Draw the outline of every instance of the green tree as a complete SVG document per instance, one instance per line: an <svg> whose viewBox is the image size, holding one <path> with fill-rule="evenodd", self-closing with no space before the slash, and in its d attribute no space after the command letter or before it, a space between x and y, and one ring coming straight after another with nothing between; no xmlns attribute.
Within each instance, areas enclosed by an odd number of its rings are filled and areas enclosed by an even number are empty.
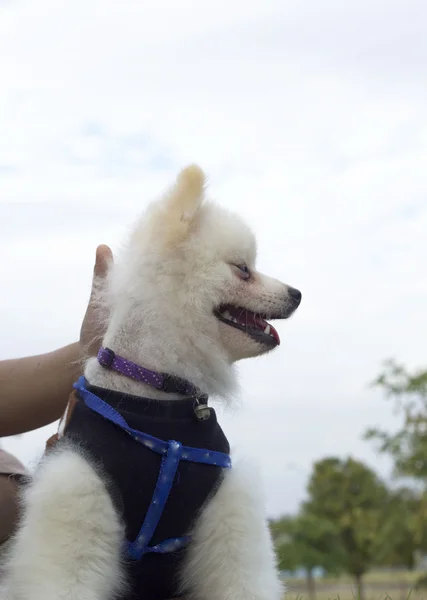
<svg viewBox="0 0 427 600"><path fill-rule="evenodd" d="M413 490L406 488L402 488L389 493L388 499L384 506L384 525L379 532L379 550L376 562L380 565L403 567L411 570L415 567L418 549L422 547L426 536L426 522L422 497Z"/></svg>
<svg viewBox="0 0 427 600"><path fill-rule="evenodd" d="M427 370L418 370L412 373L408 372L403 366L390 359L384 364L384 368L372 385L383 389L387 397L397 401L397 406L403 418L402 426L397 432L391 433L378 429L369 429L365 435L365 439L372 439L379 442L379 451L389 454L393 458L396 476L410 476L421 480L427 484Z"/></svg>
<svg viewBox="0 0 427 600"><path fill-rule="evenodd" d="M303 568L306 573L309 598L313 600L316 595L314 573L315 567L322 567L329 572L338 572L342 554L339 550L340 542L338 530L333 523L306 512L303 512L294 517L284 517L272 523L271 527L276 548L280 569L293 571L298 568Z"/></svg>
<svg viewBox="0 0 427 600"><path fill-rule="evenodd" d="M394 472L396 476L411 477L422 483L422 491L417 493L406 490L405 494L406 510L401 501L399 510L393 510L396 517L396 529L393 535L393 540L401 539L400 544L395 548L393 561L400 560L409 567L411 566L411 555L415 556L417 550L426 551L427 547L427 369L419 369L411 372L394 360L389 360L384 363L383 369L373 383L375 387L382 389L388 399L394 400L402 419L401 427L396 431L391 433L377 428L370 428L364 438L377 441L380 452L389 454L394 463Z"/></svg>
<svg viewBox="0 0 427 600"><path fill-rule="evenodd" d="M387 502L388 492L386 487L373 471L362 463L350 458L345 460L331 457L315 463L308 487L309 499L304 507L306 511L322 519L330 521L338 529L343 564L346 571L354 577L359 598L363 598L363 576L371 566L375 564L384 537L380 533L384 525L384 506Z"/></svg>

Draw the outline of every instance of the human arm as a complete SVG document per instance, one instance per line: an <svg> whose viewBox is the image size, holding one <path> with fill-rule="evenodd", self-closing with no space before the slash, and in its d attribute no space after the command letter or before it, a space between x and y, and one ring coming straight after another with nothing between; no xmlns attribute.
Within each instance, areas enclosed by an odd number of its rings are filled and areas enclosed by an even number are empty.
<svg viewBox="0 0 427 600"><path fill-rule="evenodd" d="M36 356L0 361L0 437L19 434L44 426L60 418L64 411L73 383L81 373L82 367L81 360L83 349L90 354L95 354L103 334L99 329L95 315L93 296L95 282L105 278L112 255L110 248L106 246L98 246L90 300L82 326L79 341L48 353Z"/></svg>

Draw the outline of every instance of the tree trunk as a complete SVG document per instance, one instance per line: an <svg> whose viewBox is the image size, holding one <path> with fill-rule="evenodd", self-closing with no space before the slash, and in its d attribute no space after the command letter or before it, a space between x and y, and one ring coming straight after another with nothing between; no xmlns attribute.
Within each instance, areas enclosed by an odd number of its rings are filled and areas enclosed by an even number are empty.
<svg viewBox="0 0 427 600"><path fill-rule="evenodd" d="M362 581L363 574L356 574L355 576L356 590L357 595L355 600L364 600L364 594L363 579Z"/></svg>
<svg viewBox="0 0 427 600"><path fill-rule="evenodd" d="M316 600L316 587L315 580L313 574L313 569L309 568L307 568L307 586L308 596L309 600Z"/></svg>

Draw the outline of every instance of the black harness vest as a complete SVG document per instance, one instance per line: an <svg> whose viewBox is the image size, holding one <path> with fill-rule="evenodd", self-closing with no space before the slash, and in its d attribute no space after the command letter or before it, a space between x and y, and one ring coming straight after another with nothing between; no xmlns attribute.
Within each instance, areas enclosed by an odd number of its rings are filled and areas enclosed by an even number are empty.
<svg viewBox="0 0 427 600"><path fill-rule="evenodd" d="M103 478L113 502L124 523L126 539L132 544L139 534L147 513L153 502L153 493L156 488L163 463L162 456L139 443L123 429L88 407L81 393L80 398L73 409L66 426L63 439L70 439L84 449L85 454ZM215 412L211 407L209 419L198 421L194 413L194 399L160 401L128 395L91 386L86 383L86 389L122 416L130 427L161 440L177 440L183 445L209 452L229 454L229 444L217 421ZM187 536L196 517L206 502L216 491L222 479L223 467L209 464L180 460L178 464L167 501L150 542L151 548L169 539L180 539ZM151 552L143 555L139 560L125 559L131 584L129 593L122 600L165 600L178 596L178 572L186 549L182 548L164 553Z"/></svg>

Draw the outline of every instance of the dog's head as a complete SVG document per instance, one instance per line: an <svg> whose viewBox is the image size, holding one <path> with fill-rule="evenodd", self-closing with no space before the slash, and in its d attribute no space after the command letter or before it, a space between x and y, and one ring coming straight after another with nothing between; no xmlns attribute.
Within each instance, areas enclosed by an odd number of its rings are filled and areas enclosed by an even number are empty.
<svg viewBox="0 0 427 600"><path fill-rule="evenodd" d="M142 294L141 303L151 304L151 315L157 310L166 330L174 329L191 345L203 347L220 347L228 362L259 355L274 349L280 342L278 333L266 320L271 319L288 319L300 304L301 294L298 290L258 272L256 268L256 242L253 234L240 218L212 203L204 201L205 176L198 166L190 166L181 172L175 184L161 200L153 203L136 228L132 239L128 258L133 264L129 270L133 278L132 282L128 281L128 288L134 285L136 273L142 273L140 292L135 287L133 295Z"/></svg>

